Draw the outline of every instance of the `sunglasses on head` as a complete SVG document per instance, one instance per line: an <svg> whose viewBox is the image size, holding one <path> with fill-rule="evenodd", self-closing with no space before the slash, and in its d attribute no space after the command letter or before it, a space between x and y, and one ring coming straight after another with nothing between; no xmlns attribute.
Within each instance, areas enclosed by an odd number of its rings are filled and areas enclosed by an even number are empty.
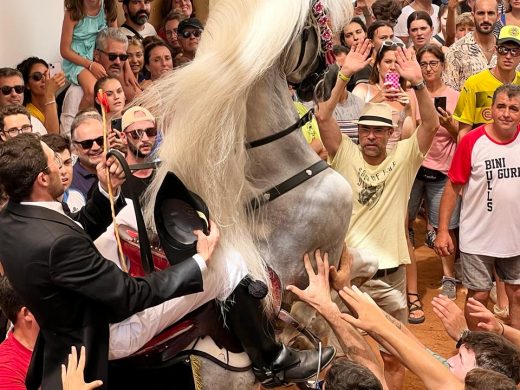
<svg viewBox="0 0 520 390"><path fill-rule="evenodd" d="M497 53L501 55L506 55L510 52L512 57L516 57L520 56L520 48L511 48L503 46L497 46Z"/></svg>
<svg viewBox="0 0 520 390"><path fill-rule="evenodd" d="M98 146L103 147L104 141L103 136L101 136L99 137L94 139L79 141L72 141L76 144L78 144L85 150L87 150L92 148L94 141Z"/></svg>
<svg viewBox="0 0 520 390"><path fill-rule="evenodd" d="M190 31L183 31L181 34L182 37L184 38L188 38L191 36L197 38L199 38L201 35L202 31L200 30L194 30Z"/></svg>
<svg viewBox="0 0 520 390"><path fill-rule="evenodd" d="M22 94L24 91L24 85L18 85L14 86L2 86L0 89L3 95L8 96L6 95L10 95L13 89L18 94Z"/></svg>
<svg viewBox="0 0 520 390"><path fill-rule="evenodd" d="M125 131L125 134L128 134L134 140L141 140L143 136L145 132L148 138L157 136L157 128L155 127L150 127L152 128L141 129L137 129L129 131Z"/></svg>
<svg viewBox="0 0 520 390"><path fill-rule="evenodd" d="M388 40L385 41L384 40L379 50L379 52L380 54L384 47L394 48L397 49L397 47L405 48L405 46L404 44L400 42L396 42Z"/></svg>
<svg viewBox="0 0 520 390"><path fill-rule="evenodd" d="M106 55L107 55L108 59L113 62L114 61L118 58L123 62L127 60L129 56L125 52L124 54L108 53L100 49L96 49L99 51Z"/></svg>
<svg viewBox="0 0 520 390"><path fill-rule="evenodd" d="M37 82L41 80L45 77L43 73L41 72L35 72L29 76L29 78Z"/></svg>

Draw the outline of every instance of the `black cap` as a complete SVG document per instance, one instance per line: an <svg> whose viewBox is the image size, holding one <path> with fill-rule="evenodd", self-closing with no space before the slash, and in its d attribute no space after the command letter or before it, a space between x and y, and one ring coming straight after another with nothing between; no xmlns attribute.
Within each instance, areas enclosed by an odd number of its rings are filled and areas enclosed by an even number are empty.
<svg viewBox="0 0 520 390"><path fill-rule="evenodd" d="M186 28L191 27L203 30L203 26L201 22L196 18L189 18L180 22L178 26L177 33L180 35Z"/></svg>

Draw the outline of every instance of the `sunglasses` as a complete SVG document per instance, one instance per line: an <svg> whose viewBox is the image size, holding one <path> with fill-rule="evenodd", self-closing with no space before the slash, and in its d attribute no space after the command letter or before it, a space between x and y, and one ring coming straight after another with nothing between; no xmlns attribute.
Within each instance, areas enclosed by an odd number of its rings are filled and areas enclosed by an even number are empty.
<svg viewBox="0 0 520 390"><path fill-rule="evenodd" d="M100 49L96 49L99 51L106 55L107 55L108 59L113 62L114 61L118 58L123 62L127 60L129 56L128 54L124 54L108 53Z"/></svg>
<svg viewBox="0 0 520 390"><path fill-rule="evenodd" d="M145 132L148 138L157 136L157 128L155 127L150 127L152 128L141 129L137 129L129 131L125 131L125 134L128 134L134 140L141 140L143 136Z"/></svg>
<svg viewBox="0 0 520 390"><path fill-rule="evenodd" d="M510 52L512 57L516 57L520 56L520 48L510 48L503 46L497 46L497 50L498 54L502 55L506 55Z"/></svg>
<svg viewBox="0 0 520 390"><path fill-rule="evenodd" d="M391 47L389 48L395 47L397 50L397 47L405 48L405 46L404 44L400 42L396 42L388 40L385 41L384 40L379 50L379 52L380 54L384 47Z"/></svg>
<svg viewBox="0 0 520 390"><path fill-rule="evenodd" d="M13 89L17 94L21 94L23 93L25 88L24 85L17 85L12 87L10 86L2 86L0 89L3 95L8 96L6 95L10 95Z"/></svg>
<svg viewBox="0 0 520 390"><path fill-rule="evenodd" d="M95 139L86 140L82 141L72 141L76 144L78 144L85 150L87 150L92 148L94 141L98 146L103 147L104 141L103 136L102 136Z"/></svg>
<svg viewBox="0 0 520 390"><path fill-rule="evenodd" d="M202 32L201 30L195 30L191 31L183 31L181 34L182 37L187 39L188 38L191 36L195 38L199 38L201 36Z"/></svg>
<svg viewBox="0 0 520 390"><path fill-rule="evenodd" d="M35 72L29 76L29 78L36 82L40 81L45 77L43 73L39 72Z"/></svg>

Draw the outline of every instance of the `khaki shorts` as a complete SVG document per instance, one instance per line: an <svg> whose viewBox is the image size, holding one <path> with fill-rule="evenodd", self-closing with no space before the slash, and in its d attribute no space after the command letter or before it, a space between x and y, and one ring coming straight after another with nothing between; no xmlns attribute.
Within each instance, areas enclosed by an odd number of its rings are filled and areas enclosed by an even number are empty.
<svg viewBox="0 0 520 390"><path fill-rule="evenodd" d="M493 285L493 268L495 268L498 276L507 284L520 285L520 256L516 256L508 258L499 258L490 256L471 254L461 252L461 262L463 275L462 280L463 285L470 290L475 291L490 291Z"/></svg>
<svg viewBox="0 0 520 390"><path fill-rule="evenodd" d="M363 284L360 288L361 291L368 293L381 309L406 325L408 316L406 289L406 270L405 265L401 265L397 271L386 276L376 279L372 279Z"/></svg>

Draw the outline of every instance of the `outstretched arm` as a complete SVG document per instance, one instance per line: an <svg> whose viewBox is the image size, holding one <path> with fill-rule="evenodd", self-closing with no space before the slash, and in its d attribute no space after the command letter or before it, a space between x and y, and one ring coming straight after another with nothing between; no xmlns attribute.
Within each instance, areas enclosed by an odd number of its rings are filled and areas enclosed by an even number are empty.
<svg viewBox="0 0 520 390"><path fill-rule="evenodd" d="M353 289L345 288L340 292L340 296L357 315L357 317L344 313L341 315L344 320L354 326L366 331L377 340L383 340L390 344L396 352L395 356L414 373L421 378L427 389L439 389L462 390L464 386L449 370L424 348L418 348L416 342L413 341L405 334L396 329L387 318L384 313L371 299L367 294L363 294L355 286Z"/></svg>
<svg viewBox="0 0 520 390"><path fill-rule="evenodd" d="M433 103L433 100L424 84L424 80L421 69L411 49L405 49L398 47L396 51L397 61L396 67L400 75L410 82L414 86L423 86L419 89L416 89L415 93L419 108L420 115L422 122L417 131L417 138L420 150L424 155L428 152L434 137L439 127L439 119Z"/></svg>
<svg viewBox="0 0 520 390"><path fill-rule="evenodd" d="M331 97L327 101L319 103L316 116L320 130L321 139L331 158L333 159L341 143L341 134L339 126L333 115L334 110L339 102L340 97L352 75L366 66L370 60L369 56L371 47L371 42L367 39L360 43L356 43L352 46L351 50L347 56L341 69L335 85L331 93Z"/></svg>
<svg viewBox="0 0 520 390"><path fill-rule="evenodd" d="M291 285L287 286L287 290L291 291L300 299L310 305L315 309L327 320L337 337L344 352L353 360L361 364L370 369L381 382L386 390L387 388L382 369L378 362L376 357L370 347L358 331L349 324L341 319L341 313L338 307L331 299L330 294L328 253L324 253L323 260L319 250L316 250L315 255L318 273L315 273L307 254L304 257L305 268L309 277L309 285L305 290L301 290L295 286Z"/></svg>

